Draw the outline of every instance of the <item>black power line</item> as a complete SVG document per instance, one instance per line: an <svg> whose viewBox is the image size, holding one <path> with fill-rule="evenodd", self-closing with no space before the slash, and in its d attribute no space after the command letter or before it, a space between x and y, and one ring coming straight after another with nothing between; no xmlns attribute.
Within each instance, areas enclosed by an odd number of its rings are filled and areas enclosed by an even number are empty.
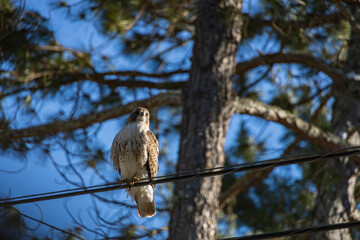
<svg viewBox="0 0 360 240"><path fill-rule="evenodd" d="M147 185L189 180L202 177L208 177L227 174L235 172L241 172L265 169L271 167L285 166L287 165L304 163L327 159L352 156L355 155L360 154L360 146L358 147L352 147L335 150L330 152L311 154L280 158L269 160L259 161L252 163L241 164L194 171L183 172L176 174L156 177L151 180L149 178L141 179L132 186L126 184L112 183L72 189L67 190L63 190L45 193L36 194L4 199L0 199L0 206L14 205L40 201L49 200L80 195L97 193L133 187L138 187Z"/></svg>
<svg viewBox="0 0 360 240"><path fill-rule="evenodd" d="M327 225L310 227L306 228L302 228L290 230L285 230L277 232L266 233L262 234L250 235L242 237L237 237L222 239L225 240L251 240L264 239L268 239L284 237L288 237L302 234L309 233L326 231L342 229L347 228L351 228L360 226L360 221L353 221L351 222L341 223L335 224L331 224Z"/></svg>

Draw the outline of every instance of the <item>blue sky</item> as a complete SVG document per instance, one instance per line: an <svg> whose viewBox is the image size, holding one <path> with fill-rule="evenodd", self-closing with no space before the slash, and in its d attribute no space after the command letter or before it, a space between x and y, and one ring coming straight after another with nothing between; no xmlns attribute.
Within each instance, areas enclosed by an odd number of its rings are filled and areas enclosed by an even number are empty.
<svg viewBox="0 0 360 240"><path fill-rule="evenodd" d="M36 193L40 193L69 188L73 187L69 184L64 182L51 163L39 164L36 155L29 157L24 170L19 174L13 174L0 172L0 180L3 184L0 187L0 195L5 196L11 193L12 197ZM45 0L29 0L25 3L28 9L34 9L38 11L44 16L50 19L50 27L54 29L57 40L65 46L70 48L90 50L90 38L93 45L98 45L103 43L106 39L99 34L91 23L85 22L78 22L66 19L64 11L59 10L51 11L51 1ZM87 221L86 213L88 206L92 204L88 196L83 196L64 199L45 201L35 204L26 204L15 206L21 211L26 214L44 221L57 227L66 229L73 226L73 221L65 211L64 204L68 205L74 213L84 216L85 222ZM263 133L261 126L266 123L258 118L237 115L232 118L230 124L226 139L225 146L230 146L236 135L238 127L241 121L246 121L247 125L250 129L253 136L259 136L268 140L275 139L272 141L267 141L267 147L271 149L278 149L281 147L276 139L282 134L282 127L276 124L270 123ZM113 138L122 125L124 118L106 121L100 131L99 138L102 144L108 149L110 148ZM25 163L20 161L15 161L11 156L2 156L2 161L0 161L0 169L10 171L14 171L23 167ZM147 70L145 65L134 64L133 62L128 62L125 58L119 57L113 63L117 69L126 70L130 70L137 66L136 70ZM177 157L179 136L173 138L169 145L170 157L175 161ZM161 223L163 226L168 220L167 214L159 214L154 218L149 220L152 226ZM116 42L112 42L106 47L104 51L110 54L116 52L117 47ZM117 211L113 207L109 207L105 205L100 205L103 209L105 214L111 214ZM45 226L41 226L36 230L39 235L48 233L51 230ZM136 210L132 210L132 216L138 223L144 221L137 218ZM274 154L263 156L262 159L279 156L279 152L274 151ZM125 195L121 190L114 193L121 198L125 199ZM60 152L54 155L60 159L65 158ZM27 221L30 226L36 226L37 224L29 220ZM88 232L86 235L90 240L94 235ZM183 51L171 53L173 54L183 54ZM300 174L295 170L293 170L294 174ZM84 176L89 172L83 172ZM91 179L90 175L85 178ZM125 202L130 203L129 199ZM162 170L159 171L161 176ZM90 220L87 224L91 224ZM190 50L192 45L189 45Z"/></svg>

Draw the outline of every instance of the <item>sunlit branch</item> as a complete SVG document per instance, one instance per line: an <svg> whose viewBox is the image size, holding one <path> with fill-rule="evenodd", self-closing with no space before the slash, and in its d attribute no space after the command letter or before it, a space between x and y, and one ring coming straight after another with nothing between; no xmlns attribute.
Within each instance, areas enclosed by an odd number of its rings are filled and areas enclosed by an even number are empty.
<svg viewBox="0 0 360 240"><path fill-rule="evenodd" d="M68 52L74 55L75 56L82 58L82 57L89 56L89 53L87 53L79 51L69 48L59 45L45 45L41 46L36 46L36 49L41 50L55 52Z"/></svg>
<svg viewBox="0 0 360 240"><path fill-rule="evenodd" d="M296 134L317 144L325 148L330 149L337 149L335 148L350 146L350 143L336 135L330 132L326 132L322 130L318 127L314 125L310 124L296 116L296 115L290 112L284 110L279 107L267 105L259 101L245 98L241 98L233 103L234 112L240 114L247 114L253 116L259 117L266 120L278 123L284 126Z"/></svg>

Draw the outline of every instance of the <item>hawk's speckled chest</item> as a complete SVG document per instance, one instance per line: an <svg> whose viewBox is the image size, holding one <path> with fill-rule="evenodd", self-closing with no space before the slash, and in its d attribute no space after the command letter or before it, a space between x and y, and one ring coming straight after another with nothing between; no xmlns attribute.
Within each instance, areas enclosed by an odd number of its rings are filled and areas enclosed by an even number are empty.
<svg viewBox="0 0 360 240"><path fill-rule="evenodd" d="M125 125L123 129L118 133L116 137L118 145L119 151L119 159L118 159L121 171L121 178L129 178L133 177L136 172L143 167L147 160L148 156L147 149L148 137L146 132L150 129L144 124L139 123L129 123Z"/></svg>

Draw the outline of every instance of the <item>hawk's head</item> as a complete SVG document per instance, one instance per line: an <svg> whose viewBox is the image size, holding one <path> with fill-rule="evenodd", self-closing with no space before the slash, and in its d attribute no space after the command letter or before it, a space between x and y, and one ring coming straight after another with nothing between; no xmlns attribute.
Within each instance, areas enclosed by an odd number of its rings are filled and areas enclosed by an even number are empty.
<svg viewBox="0 0 360 240"><path fill-rule="evenodd" d="M145 123L145 124L149 125L149 120L150 116L149 111L145 108L141 107L137 107L139 108L134 109L130 115L128 119L128 123L137 122L141 123Z"/></svg>

